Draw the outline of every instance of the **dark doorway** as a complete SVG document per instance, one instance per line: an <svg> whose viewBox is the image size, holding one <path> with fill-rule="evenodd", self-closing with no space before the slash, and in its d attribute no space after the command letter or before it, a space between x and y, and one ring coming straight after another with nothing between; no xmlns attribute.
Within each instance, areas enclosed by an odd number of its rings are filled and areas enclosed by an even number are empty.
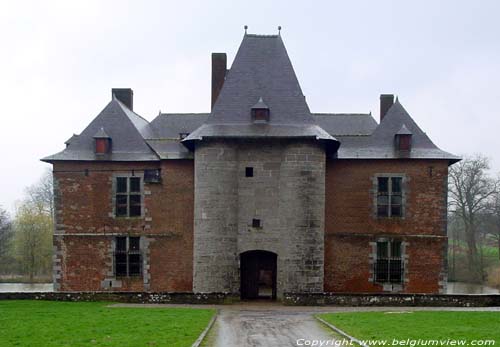
<svg viewBox="0 0 500 347"><path fill-rule="evenodd" d="M257 250L255 251L248 251L240 254L240 270L241 284L240 289L241 295L241 299L269 299L276 300L276 286L277 254L270 252Z"/></svg>

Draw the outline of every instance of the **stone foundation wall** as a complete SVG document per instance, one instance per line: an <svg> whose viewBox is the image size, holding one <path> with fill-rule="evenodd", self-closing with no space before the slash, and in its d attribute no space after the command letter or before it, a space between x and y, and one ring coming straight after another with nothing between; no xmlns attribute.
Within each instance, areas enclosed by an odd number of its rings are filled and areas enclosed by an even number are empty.
<svg viewBox="0 0 500 347"><path fill-rule="evenodd" d="M323 293L284 293L282 302L286 305L295 306L374 306L401 307L413 306L450 307L491 307L500 306L500 294L483 295L455 295L411 294L345 294ZM41 300L82 302L83 301L93 301L150 304L231 304L239 302L239 296L227 293L198 293L180 292L176 293L158 292L72 292L4 293L0 292L0 300Z"/></svg>

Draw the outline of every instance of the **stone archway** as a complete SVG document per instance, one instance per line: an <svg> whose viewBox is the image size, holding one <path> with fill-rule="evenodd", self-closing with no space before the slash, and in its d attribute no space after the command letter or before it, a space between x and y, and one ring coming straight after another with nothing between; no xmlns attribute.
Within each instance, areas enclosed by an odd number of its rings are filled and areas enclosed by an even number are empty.
<svg viewBox="0 0 500 347"><path fill-rule="evenodd" d="M260 250L253 250L251 251L247 251L240 254L240 291L242 300L261 299L270 299L275 300L277 288L276 284L277 272L277 254L272 252Z"/></svg>

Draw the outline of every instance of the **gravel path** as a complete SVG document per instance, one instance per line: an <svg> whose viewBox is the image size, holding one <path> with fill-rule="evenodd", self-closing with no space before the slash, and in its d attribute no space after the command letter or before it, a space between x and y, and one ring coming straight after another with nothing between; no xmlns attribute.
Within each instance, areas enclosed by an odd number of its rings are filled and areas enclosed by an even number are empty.
<svg viewBox="0 0 500 347"><path fill-rule="evenodd" d="M229 347L233 346L244 347L283 347L304 345L305 340L321 340L325 341L334 339L334 335L325 327L320 323L314 319L310 313L283 311L261 310L241 310L223 309L220 312L215 324L207 336L203 346L210 347Z"/></svg>

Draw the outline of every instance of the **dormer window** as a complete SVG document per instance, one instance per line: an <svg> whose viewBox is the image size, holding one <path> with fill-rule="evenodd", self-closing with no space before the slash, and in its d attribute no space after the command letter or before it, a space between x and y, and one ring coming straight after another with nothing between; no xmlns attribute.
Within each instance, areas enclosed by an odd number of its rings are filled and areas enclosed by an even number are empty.
<svg viewBox="0 0 500 347"><path fill-rule="evenodd" d="M105 132L104 128L102 128L94 135L95 145L95 153L99 155L102 155L107 154L111 152L111 137Z"/></svg>
<svg viewBox="0 0 500 347"><path fill-rule="evenodd" d="M255 123L265 123L269 122L270 116L270 111L268 106L266 105L261 97L257 103L253 106L251 110L252 120Z"/></svg>
<svg viewBox="0 0 500 347"><path fill-rule="evenodd" d="M411 151L412 139L412 134L410 130L404 125L403 125L400 130L396 133L395 138L395 148L399 151L407 152Z"/></svg>

